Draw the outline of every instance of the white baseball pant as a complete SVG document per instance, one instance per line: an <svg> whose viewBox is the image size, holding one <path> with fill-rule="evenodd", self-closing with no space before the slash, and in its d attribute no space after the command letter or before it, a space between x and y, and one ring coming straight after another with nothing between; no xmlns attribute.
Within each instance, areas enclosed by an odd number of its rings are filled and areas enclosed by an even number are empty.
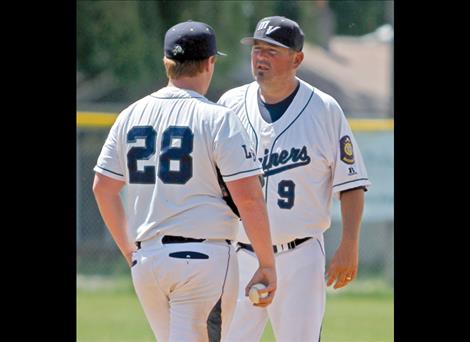
<svg viewBox="0 0 470 342"><path fill-rule="evenodd" d="M275 337L277 342L319 342L321 328L325 307L326 294L325 273L325 260L323 234L317 238L313 238L299 245L294 249L275 254L278 284L274 300L267 308L256 308L244 294L244 288L259 265L254 253L240 248L237 253L240 272L240 284L236 310L226 339L229 342L259 342L268 319L270 319Z"/></svg>
<svg viewBox="0 0 470 342"><path fill-rule="evenodd" d="M230 245L225 241L216 241L212 240L201 242L162 244L158 241L143 245L133 256L133 265L131 269L133 282L138 298L155 336L159 342L214 341L220 341L226 335L229 323L232 319L237 297L238 281L238 266L234 247Z"/></svg>

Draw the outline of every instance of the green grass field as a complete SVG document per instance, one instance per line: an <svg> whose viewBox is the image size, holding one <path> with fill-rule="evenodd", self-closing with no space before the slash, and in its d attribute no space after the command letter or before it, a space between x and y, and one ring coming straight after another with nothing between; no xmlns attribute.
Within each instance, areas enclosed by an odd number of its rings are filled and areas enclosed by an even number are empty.
<svg viewBox="0 0 470 342"><path fill-rule="evenodd" d="M149 342L154 341L153 335L147 322L133 290L129 279L123 278L105 280L98 278L83 279L79 277L77 281L77 342ZM358 281L348 288L335 291L328 289L326 311L323 323L321 342L393 342L393 292L379 281L375 280ZM262 339L262 342L275 341L271 328L268 324Z"/></svg>

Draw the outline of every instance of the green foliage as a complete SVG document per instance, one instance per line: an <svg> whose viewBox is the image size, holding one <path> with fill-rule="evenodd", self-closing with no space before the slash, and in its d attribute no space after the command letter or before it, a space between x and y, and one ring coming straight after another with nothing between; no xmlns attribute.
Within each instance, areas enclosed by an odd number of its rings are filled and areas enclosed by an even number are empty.
<svg viewBox="0 0 470 342"><path fill-rule="evenodd" d="M77 70L88 79L92 79L102 74L110 74L119 88L108 100L123 102L134 100L163 86L167 81L162 63L164 34L168 28L179 22L187 20L203 21L211 25L216 31L219 51L227 52L228 56L219 58L208 97L215 100L228 88L240 85L235 83L240 74L240 68L249 58L249 49L239 43L240 39L253 33L256 23L263 17L274 15L282 15L298 21L306 33L306 41L316 42L315 21L316 2L311 1L164 1L77 1ZM336 17L336 34L357 35L372 31L384 22L385 1L329 1L329 5Z"/></svg>
<svg viewBox="0 0 470 342"><path fill-rule="evenodd" d="M366 34L374 30L379 26L383 24L385 20L385 13L386 1L379 1L349 0L347 1L330 1L330 8L334 11L336 19L336 33L340 35L350 35L354 36Z"/></svg>
<svg viewBox="0 0 470 342"><path fill-rule="evenodd" d="M155 79L155 72L160 61L154 58L161 55L162 45L160 38L159 26L156 4L152 2L82 1L77 3L77 68L88 77L92 78L106 71L110 71L120 86L129 89L135 88L140 84L145 84Z"/></svg>

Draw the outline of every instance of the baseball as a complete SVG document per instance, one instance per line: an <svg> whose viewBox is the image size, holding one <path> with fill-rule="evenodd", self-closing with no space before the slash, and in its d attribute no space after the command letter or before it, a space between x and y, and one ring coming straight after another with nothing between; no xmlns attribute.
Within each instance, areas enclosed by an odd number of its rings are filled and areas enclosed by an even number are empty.
<svg viewBox="0 0 470 342"><path fill-rule="evenodd" d="M249 297L252 303L256 304L259 303L259 299L262 298L264 298L268 296L268 293L263 293L261 294L257 291L260 290L264 289L267 287L263 284L261 283L257 283L253 285L252 286L249 291Z"/></svg>

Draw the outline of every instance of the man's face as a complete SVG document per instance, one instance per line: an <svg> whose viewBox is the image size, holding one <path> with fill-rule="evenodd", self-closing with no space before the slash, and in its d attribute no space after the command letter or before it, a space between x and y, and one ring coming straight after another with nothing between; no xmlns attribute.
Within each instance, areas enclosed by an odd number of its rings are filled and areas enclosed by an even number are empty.
<svg viewBox="0 0 470 342"><path fill-rule="evenodd" d="M253 76L258 83L271 82L288 77L295 74L295 66L294 61L296 53L290 49L266 43L256 39L251 51L251 63Z"/></svg>

